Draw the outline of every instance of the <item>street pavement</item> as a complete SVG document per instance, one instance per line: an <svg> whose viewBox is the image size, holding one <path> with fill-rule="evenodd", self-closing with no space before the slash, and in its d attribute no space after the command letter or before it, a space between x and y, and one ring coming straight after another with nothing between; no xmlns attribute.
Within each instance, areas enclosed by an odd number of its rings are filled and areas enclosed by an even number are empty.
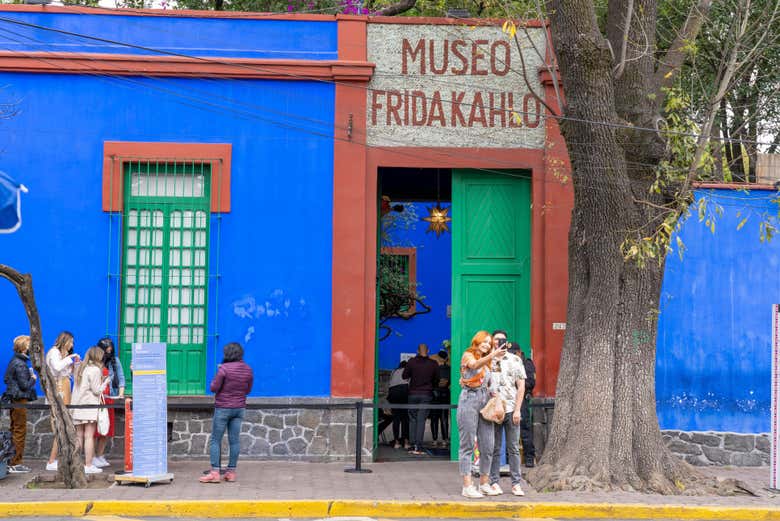
<svg viewBox="0 0 780 521"><path fill-rule="evenodd" d="M148 488L134 484L119 485L106 481L104 487L72 490L25 486L35 475L43 474L44 461L27 461L34 473L26 475L17 474L0 481L0 504L4 504L0 518L13 519L18 515L47 516L40 520L73 519L56 516L69 515L93 521L145 521L155 515L179 515L189 519L213 515L237 520L250 514L280 520L286 515L298 517L319 516L369 516L373 517L329 518L344 521L389 521L395 516L447 516L487 519L508 517L581 518L638 517L660 519L677 519L669 514L686 511L685 519L729 519L737 506L741 510L738 520L780 519L780 495L768 489L769 468L712 467L699 470L707 475L740 480L755 493L728 497L710 496L665 496L624 492L570 492L548 493L536 491L526 484L526 497L517 497L510 494L476 500L466 500L461 496L457 464L449 461L420 461L370 464L371 474L344 473L345 463L315 463L272 461L239 461L237 483L203 484L197 482L207 465L205 461L170 461L168 470L176 476L172 484L155 484ZM510 490L508 478L502 478L502 488Z"/></svg>
<svg viewBox="0 0 780 521"><path fill-rule="evenodd" d="M321 499L331 500L458 501L462 501L457 463L446 461L433 461L378 463L367 465L373 472L369 474L344 473L345 463L316 463L273 461L239 461L237 483L201 484L197 480L207 466L205 461L170 461L168 470L176 475L173 484L156 484L148 488L136 485L112 485L108 488L75 490L36 488L32 489L24 487L34 474L44 474L45 461L26 461L34 469L32 474L13 474L0 481L0 502L41 501L112 500L288 500ZM569 492L543 493L526 486L526 497L517 497L506 493L498 497L474 500L480 502L541 502L674 504L689 505L742 506L780 506L780 496L766 488L769 482L769 468L706 467L699 470L709 475L742 480L758 494L727 497L707 496L665 496L627 492ZM500 485L508 492L511 483L503 477Z"/></svg>

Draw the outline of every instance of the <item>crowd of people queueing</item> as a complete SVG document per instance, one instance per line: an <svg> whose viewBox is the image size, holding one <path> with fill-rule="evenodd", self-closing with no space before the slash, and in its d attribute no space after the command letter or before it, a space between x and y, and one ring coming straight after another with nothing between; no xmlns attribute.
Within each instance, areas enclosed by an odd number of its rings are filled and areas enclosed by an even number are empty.
<svg viewBox="0 0 780 521"><path fill-rule="evenodd" d="M57 338L52 348L45 355L45 366L51 376L56 392L66 405L88 405L111 404L113 400L124 398L125 376L111 337L104 337L87 350L83 358L74 352L74 335L64 330ZM243 347L237 343L229 343L223 347L223 359L209 388L215 393L215 409L209 448L212 470L199 481L205 483L218 483L224 480L230 482L237 480L236 470L240 447L240 433L246 407L246 398L253 386L253 371L243 360ZM114 408L70 408L71 415L77 433L79 450L84 450L85 474L98 474L111 463L104 458L108 440L114 436L115 422ZM36 386L37 376L30 366L30 337L22 334L13 340L13 355L3 376L6 389L2 396L4 402L21 405L37 400ZM11 473L27 473L32 469L23 464L27 424L27 408L11 406L11 430L15 453L7 470ZM58 447L55 436L46 466L47 471L58 471ZM227 431L229 444L229 455L227 469L221 469L221 441ZM100 409L108 412L108 425L99 433L98 416Z"/></svg>
<svg viewBox="0 0 780 521"><path fill-rule="evenodd" d="M519 443L522 419L527 427L528 405L534 369L515 342L508 342L505 331L497 330L492 335L485 331L477 331L460 361L460 393L457 404L457 418L459 434L459 471L462 478L462 496L469 498L501 495L503 491L499 484L500 451L505 437L513 494L522 496ZM86 351L83 359L74 352L74 336L69 332L63 331L45 356L45 366L53 380L58 394L66 405L96 405L124 397L125 379L112 338L104 337ZM203 484L236 481L236 470L240 447L240 432L246 408L246 398L253 386L253 371L243 360L243 348L238 343L228 343L223 350L223 359L209 388L216 396L210 446L211 471L199 479ZM391 377L387 400L392 404L407 403L424 407L409 409L393 409L390 420L393 425L394 448L407 447L412 454L421 454L427 411L424 405L434 403L450 404L448 352L442 351L429 358L426 344L419 344L417 355L399 366ZM100 473L109 463L105 458L106 443L114 434L114 411L109 407L109 427L98 432L98 408L76 408L70 410L77 432L79 448L84 450L86 474ZM22 334L13 340L13 356L7 367L4 378L6 389L2 396L3 401L22 405L36 400L36 375L29 364L30 337ZM16 452L8 467L11 473L29 472L30 468L23 464L27 417L27 408L11 408L11 431ZM443 446L448 438L449 410L441 410L432 417L432 433L436 446ZM530 428L525 427L522 433L526 466L533 466L534 456ZM228 435L229 455L227 469L221 469L221 441L226 431ZM57 445L55 440L46 466L47 470L57 470ZM479 450L479 485L472 481L472 466L477 446ZM441 444L436 440L440 425L443 440Z"/></svg>
<svg viewBox="0 0 780 521"><path fill-rule="evenodd" d="M125 379L121 363L117 359L115 346L110 337L102 337L96 345L88 348L83 358L75 352L74 334L63 330L45 356L45 366L53 380L55 391L66 405L87 405L112 404L114 398L122 398L125 390ZM114 409L106 408L109 423L103 433L97 430L99 408L71 408L72 419L76 430L79 449L84 451L85 473L90 474L101 473L103 468L111 465L104 457L108 441L114 435ZM30 336L20 335L13 340L13 356L6 369L4 380L6 387L2 400L14 404L25 404L37 399L36 384L38 377L29 365ZM22 463L26 438L27 408L12 408L10 416L12 437L15 448L15 456L11 459L8 471L12 473L30 472L30 468ZM49 472L58 470L58 447L55 435L46 468Z"/></svg>
<svg viewBox="0 0 780 521"><path fill-rule="evenodd" d="M403 360L391 374L388 386L387 402L391 404L450 404L450 368L447 351L443 350L429 357L427 344L420 344L416 356L408 360ZM430 418L430 427L434 447L444 447L449 444L449 410L420 408L416 409L391 408L390 414L385 414L380 421L378 430L380 434L391 422L393 431L393 445L395 449L405 449L414 455L424 455L423 442L425 431L426 419Z"/></svg>

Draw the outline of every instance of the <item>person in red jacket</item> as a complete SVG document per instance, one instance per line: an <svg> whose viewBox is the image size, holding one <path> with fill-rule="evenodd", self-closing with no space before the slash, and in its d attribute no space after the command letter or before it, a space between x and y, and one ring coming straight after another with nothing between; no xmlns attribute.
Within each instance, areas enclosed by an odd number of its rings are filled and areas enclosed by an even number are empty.
<svg viewBox="0 0 780 521"><path fill-rule="evenodd" d="M216 374L210 385L210 390L215 393L215 409L210 440L210 455L211 471L206 475L201 477L199 481L203 483L220 483L220 464L221 442L226 429L228 433L229 449L229 460L227 470L224 476L225 481L232 482L236 480L236 470L240 447L240 436L241 426L246 410L246 397L251 391L253 384L253 371L243 360L243 347L237 343L229 343L223 347L223 361L219 366Z"/></svg>

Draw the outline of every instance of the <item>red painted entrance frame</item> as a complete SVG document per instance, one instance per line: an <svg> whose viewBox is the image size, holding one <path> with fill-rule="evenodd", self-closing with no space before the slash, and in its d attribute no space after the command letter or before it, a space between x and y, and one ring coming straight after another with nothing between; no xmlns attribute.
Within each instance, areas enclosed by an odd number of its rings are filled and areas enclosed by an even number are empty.
<svg viewBox="0 0 780 521"><path fill-rule="evenodd" d="M511 149L366 147L366 82L343 82L336 85L334 165L333 258L332 343L331 396L373 398L374 380L376 319L377 183L379 167L526 169L532 171L532 343L538 376L537 395L554 396L564 331L552 328L554 323L565 323L568 285L568 231L573 200L568 155L556 121L547 117L545 147L539 150ZM342 16L338 18L339 60L367 61L366 40L366 24L376 20L355 16ZM541 72L547 102L557 109L552 79L548 73ZM403 18L404 23L430 24L432 19ZM346 136L344 128L349 121L352 135ZM347 142L337 140L347 136Z"/></svg>

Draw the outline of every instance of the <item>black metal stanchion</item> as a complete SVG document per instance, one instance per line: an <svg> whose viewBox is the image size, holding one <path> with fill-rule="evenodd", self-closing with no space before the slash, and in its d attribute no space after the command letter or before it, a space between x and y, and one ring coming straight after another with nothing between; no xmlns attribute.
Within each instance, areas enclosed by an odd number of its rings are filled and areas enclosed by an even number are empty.
<svg viewBox="0 0 780 521"><path fill-rule="evenodd" d="M355 468L346 468L344 472L351 473L371 473L371 469L362 469L362 462L363 428L363 411L364 405L361 399L361 401L356 402L356 436L355 459Z"/></svg>

